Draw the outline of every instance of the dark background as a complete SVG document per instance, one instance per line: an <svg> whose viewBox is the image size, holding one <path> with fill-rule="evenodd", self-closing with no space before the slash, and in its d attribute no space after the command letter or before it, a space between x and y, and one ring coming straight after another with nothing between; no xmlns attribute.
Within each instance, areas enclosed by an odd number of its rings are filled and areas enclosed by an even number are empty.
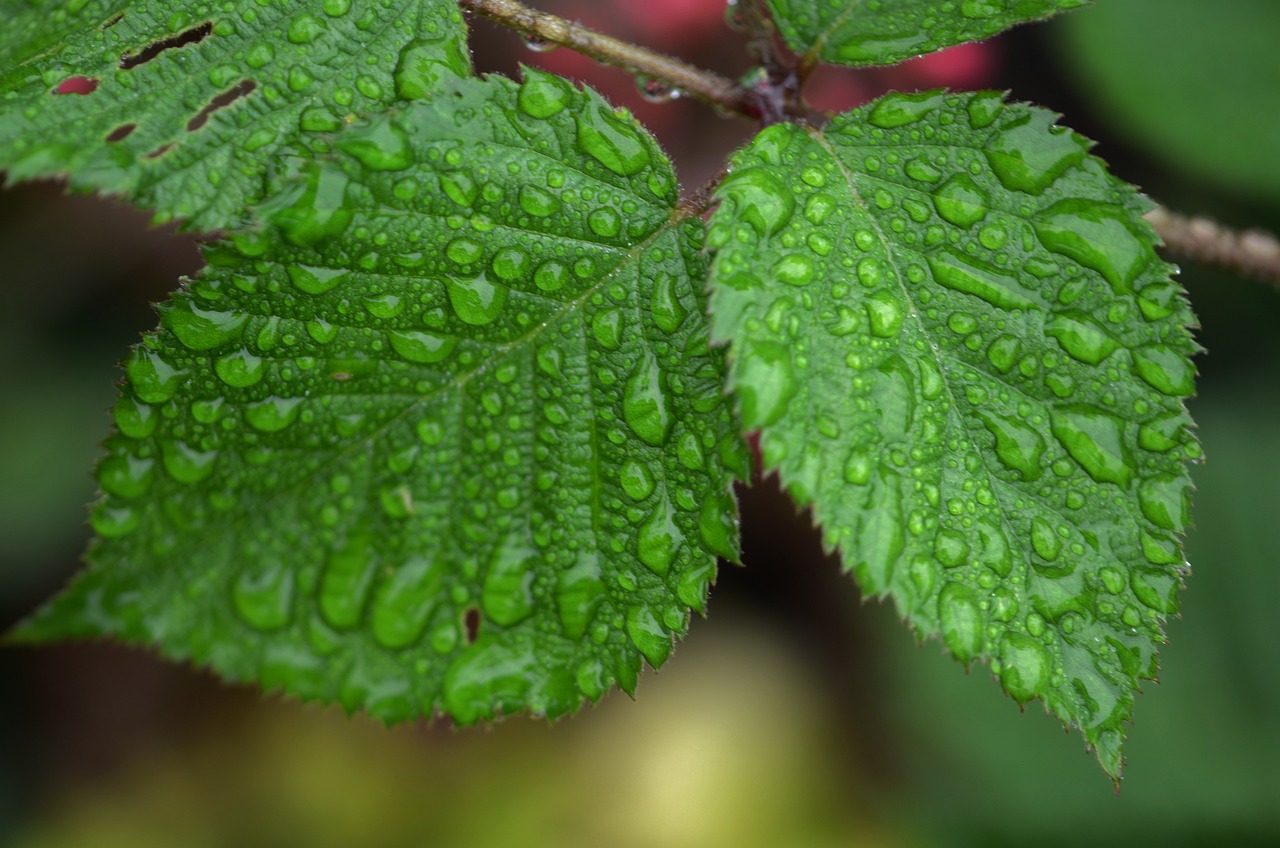
<svg viewBox="0 0 1280 848"><path fill-rule="evenodd" d="M707 622L699 620L662 673L645 676L636 703L617 693L559 725L514 718L487 729L397 728L220 684L210 675L107 644L0 650L0 844L21 846L546 845L560 846L1280 844L1280 519L1280 289L1188 264L1181 275L1201 322L1200 395L1191 402L1209 462L1192 470L1198 487L1183 619L1170 622L1161 678L1139 700L1119 796L1081 744L1033 704L1023 716L980 666L967 675L932 642L920 648L889 605L861 604L856 588L821 551L815 534L766 479L742 494L746 567L722 569ZM1109 2L885 71L823 72L811 89L817 106L847 109L889 88L993 87L1065 113L1064 122L1094 139L1113 170L1173 209L1206 214L1232 226L1280 229L1280 10L1272 0ZM148 227L148 216L107 200L66 196L57 184L32 184L0 190L0 628L18 619L59 587L75 567L87 537L83 507L95 491L89 472L105 432L120 358L156 318L150 306L201 265L192 238ZM670 151L687 190L701 185L754 129L692 102L646 104L628 77L566 52L530 53L516 36L479 20L473 27L476 69L515 75L520 61L585 79L634 111ZM548 1L539 6L736 76L746 69L740 37L724 26L718 0Z"/></svg>

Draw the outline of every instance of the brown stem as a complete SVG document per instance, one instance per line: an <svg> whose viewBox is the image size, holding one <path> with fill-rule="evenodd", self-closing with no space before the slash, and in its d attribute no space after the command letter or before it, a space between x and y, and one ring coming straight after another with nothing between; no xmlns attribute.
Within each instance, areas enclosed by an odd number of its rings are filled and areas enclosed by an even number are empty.
<svg viewBox="0 0 1280 848"><path fill-rule="evenodd" d="M1168 252L1177 257L1227 269L1241 275L1280 285L1280 238L1260 230L1235 231L1203 217L1189 217L1172 212L1162 206L1145 215L1165 242Z"/></svg>
<svg viewBox="0 0 1280 848"><path fill-rule="evenodd" d="M675 59L588 29L576 23L528 7L514 0L459 0L460 7L525 34L547 42L567 47L604 63L621 68L632 74L664 82L680 92L734 113L754 119L760 118L760 111L753 97L730 79Z"/></svg>

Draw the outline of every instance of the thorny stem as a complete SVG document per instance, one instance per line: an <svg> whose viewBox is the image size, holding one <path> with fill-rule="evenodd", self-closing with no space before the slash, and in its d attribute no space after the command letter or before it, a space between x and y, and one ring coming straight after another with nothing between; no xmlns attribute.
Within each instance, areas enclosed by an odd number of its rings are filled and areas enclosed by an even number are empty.
<svg viewBox="0 0 1280 848"><path fill-rule="evenodd" d="M1186 217L1159 206L1145 216L1165 242L1168 252L1177 257L1227 269L1240 275L1280 285L1280 238L1261 230L1235 231L1203 217Z"/></svg>
<svg viewBox="0 0 1280 848"><path fill-rule="evenodd" d="M575 50L599 61L651 79L663 81L683 93L728 111L757 120L762 113L754 97L735 82L711 71L695 67L682 61L588 29L579 24L525 6L515 0L458 0L462 8L528 35Z"/></svg>

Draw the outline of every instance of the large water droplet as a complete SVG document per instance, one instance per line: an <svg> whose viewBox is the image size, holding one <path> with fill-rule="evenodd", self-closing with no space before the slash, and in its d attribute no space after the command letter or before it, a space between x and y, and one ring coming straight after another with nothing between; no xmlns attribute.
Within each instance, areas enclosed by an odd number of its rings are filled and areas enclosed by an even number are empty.
<svg viewBox="0 0 1280 848"><path fill-rule="evenodd" d="M149 492L154 476L154 460L117 453L103 460L96 469L96 474L103 491L123 498L137 498Z"/></svg>
<svg viewBox="0 0 1280 848"><path fill-rule="evenodd" d="M671 426L670 404L663 386L662 374L655 358L647 352L633 370L625 386L623 402L623 418L632 429L645 443L658 447L666 442Z"/></svg>
<svg viewBox="0 0 1280 848"><path fill-rule="evenodd" d="M199 483L211 475L216 465L217 451L201 451L181 441L166 442L162 447L162 456L165 469L172 478L180 483L191 484Z"/></svg>
<svg viewBox="0 0 1280 848"><path fill-rule="evenodd" d="M707 496L703 503L699 518L699 530L702 540L713 554L733 562L739 561L740 554L736 504L732 493L725 492ZM689 605L701 608L701 602Z"/></svg>
<svg viewBox="0 0 1280 848"><path fill-rule="evenodd" d="M378 561L374 554L372 537L364 533L357 533L352 535L344 545L329 556L320 587L319 604L322 615L329 624L338 629L352 629L360 623L376 571Z"/></svg>
<svg viewBox="0 0 1280 848"><path fill-rule="evenodd" d="M297 419L302 398L287 398L271 397L245 407L244 412L245 418L251 426L262 432L271 433L278 432L290 426Z"/></svg>
<svg viewBox="0 0 1280 848"><path fill-rule="evenodd" d="M1056 532L1052 524L1040 518L1035 518L1032 523L1031 530L1031 540L1034 551L1041 557L1050 563L1056 561L1062 549L1062 540Z"/></svg>
<svg viewBox="0 0 1280 848"><path fill-rule="evenodd" d="M977 296L997 307L1010 310L1031 308L1036 305L1021 289L1016 279L1006 271L963 255L949 248L945 248L927 257L935 279L948 288Z"/></svg>
<svg viewBox="0 0 1280 848"><path fill-rule="evenodd" d="M953 655L961 661L967 663L979 653L984 639L985 622L979 604L977 592L968 585L958 582L948 582L939 594L938 607L939 619L944 643Z"/></svg>
<svg viewBox="0 0 1280 848"><path fill-rule="evenodd" d="M237 612L246 623L260 631L273 631L284 627L291 621L294 592L294 579L292 570L277 561L263 565L248 566L238 576L232 588L233 601Z"/></svg>
<svg viewBox="0 0 1280 848"><path fill-rule="evenodd" d="M602 103L593 99L577 117L577 140L582 150L610 170L622 176L630 176L638 173L651 163L650 152L637 130L632 124L618 117Z"/></svg>
<svg viewBox="0 0 1280 848"><path fill-rule="evenodd" d="M501 626L511 626L527 618L534 610L533 583L538 555L536 549L513 531L496 550L486 573L482 593L482 606L487 617Z"/></svg>
<svg viewBox="0 0 1280 848"><path fill-rule="evenodd" d="M1086 410L1069 412L1058 412L1052 415L1052 430L1054 435L1086 472L1098 482L1108 482L1127 487L1133 472L1128 450L1123 441L1123 424L1107 414Z"/></svg>
<svg viewBox="0 0 1280 848"><path fill-rule="evenodd" d="M382 583L375 594L372 611L372 628L375 639L386 648L396 650L415 644L421 639L432 613L441 599L444 569L440 560L416 556L398 566Z"/></svg>
<svg viewBox="0 0 1280 848"><path fill-rule="evenodd" d="M488 718L522 706L531 681L536 678L537 662L528 643L515 647L487 640L482 637L459 654L450 665L445 675L443 697L445 709L459 724L470 724L481 718Z"/></svg>
<svg viewBox="0 0 1280 848"><path fill-rule="evenodd" d="M533 118L546 119L564 110L574 95L569 82L551 74L530 68L524 68L525 79L520 88L517 98L518 107Z"/></svg>
<svg viewBox="0 0 1280 848"><path fill-rule="evenodd" d="M816 277L816 264L812 258L803 254L788 254L779 259L774 265L772 270L775 278L781 282L798 287L809 285Z"/></svg>
<svg viewBox="0 0 1280 848"><path fill-rule="evenodd" d="M594 553L582 553L571 567L559 572L556 591L556 604L562 626L567 637L574 640L582 639L593 621L597 610L605 598L605 591L598 560Z"/></svg>
<svg viewBox="0 0 1280 848"><path fill-rule="evenodd" d="M508 289L504 286L490 282L485 274L481 274L474 277L462 279L446 278L446 287L453 309L460 319L469 324L479 326L491 323L500 315L507 299Z"/></svg>
<svg viewBox="0 0 1280 848"><path fill-rule="evenodd" d="M1153 344L1138 348L1133 353L1133 370L1147 383L1163 393L1173 396L1191 396L1195 390L1195 368L1186 356L1171 346L1162 344Z"/></svg>
<svg viewBox="0 0 1280 848"><path fill-rule="evenodd" d="M1145 480L1138 487L1139 502L1143 514L1156 525L1169 530L1179 531L1190 523L1188 489L1189 481L1181 476L1164 475Z"/></svg>
<svg viewBox="0 0 1280 848"><path fill-rule="evenodd" d="M988 196L977 185L968 174L962 172L955 175L936 190L933 197L934 205L940 217L952 224L967 228L982 220L988 213Z"/></svg>
<svg viewBox="0 0 1280 848"><path fill-rule="evenodd" d="M970 549L964 534L958 531L944 528L938 531L934 541L934 554L938 561L946 568L955 568L968 564Z"/></svg>
<svg viewBox="0 0 1280 848"><path fill-rule="evenodd" d="M657 574L663 575L668 572L684 539L684 534L675 522L671 505L665 498L661 498L647 520L639 529L637 540L637 555L641 562Z"/></svg>
<svg viewBox="0 0 1280 848"><path fill-rule="evenodd" d="M1045 334L1058 340L1063 349L1071 356L1081 362L1095 366L1117 349L1118 343L1086 315L1060 314L1047 321L1045 327Z"/></svg>
<svg viewBox="0 0 1280 848"><path fill-rule="evenodd" d="M1055 203L1037 217L1034 226L1037 236L1047 249L1076 261L1102 275L1117 295L1132 292L1133 283L1155 256L1148 239L1141 238L1129 213L1123 207L1086 200L1068 199Z"/></svg>
<svg viewBox="0 0 1280 848"><path fill-rule="evenodd" d="M664 332L670 334L678 331L689 312L680 301L677 286L677 278L672 274L660 272L654 277L651 304L651 312L654 323Z"/></svg>
<svg viewBox="0 0 1280 848"><path fill-rule="evenodd" d="M1178 592L1181 582L1173 569L1149 568L1144 567L1130 570L1130 584L1137 599L1151 609L1162 614L1170 615L1176 613L1178 608Z"/></svg>
<svg viewBox="0 0 1280 848"><path fill-rule="evenodd" d="M739 396L744 424L749 428L765 427L781 419L798 388L788 347L778 342L770 341L756 341L748 339L742 343L738 361L735 384Z"/></svg>
<svg viewBox="0 0 1280 848"><path fill-rule="evenodd" d="M916 93L889 93L882 97L867 116L869 122L881 128L890 129L917 122L936 109L945 104L945 96L936 91Z"/></svg>
<svg viewBox="0 0 1280 848"><path fill-rule="evenodd" d="M365 125L354 125L338 136L336 143L338 148L351 155L372 171L395 171L407 169L415 161L408 133L389 116L383 115L373 118Z"/></svg>
<svg viewBox="0 0 1280 848"><path fill-rule="evenodd" d="M265 364L263 359L245 350L238 350L218 358L214 363L214 370L218 377L227 385L234 388L246 388L259 382L265 374Z"/></svg>
<svg viewBox="0 0 1280 848"><path fill-rule="evenodd" d="M397 98L404 100L428 99L436 93L443 81L452 77L467 75L469 62L458 54L462 51L449 49L449 41L411 44L401 51L393 76Z"/></svg>
<svg viewBox="0 0 1280 848"><path fill-rule="evenodd" d="M989 164L1005 188L1033 194L1041 194L1067 170L1083 160L1087 152L1087 142L1067 129L1053 126L1055 115L1043 110L1036 110L1004 126L992 138L985 152Z"/></svg>
<svg viewBox="0 0 1280 848"><path fill-rule="evenodd" d="M388 333L388 337L394 350L406 360L417 363L430 364L441 362L450 355L457 343L457 338L418 330L395 330Z"/></svg>
<svg viewBox="0 0 1280 848"><path fill-rule="evenodd" d="M260 206L262 216L278 227L288 241L298 246L309 247L327 239L336 239L343 233L354 217L354 212L346 197L349 180L346 174L329 165L314 163L305 168L303 181L288 184L281 192Z"/></svg>
<svg viewBox="0 0 1280 848"><path fill-rule="evenodd" d="M1000 652L1001 663L1000 678L1003 687L1018 703L1025 703L1038 696L1042 696L1051 674L1051 661L1043 644L1029 636L1015 632L1006 632Z"/></svg>
<svg viewBox="0 0 1280 848"><path fill-rule="evenodd" d="M155 430L160 418L150 405L139 403L130 396L121 396L113 410L113 417L121 433L133 439L141 439L149 437Z"/></svg>
<svg viewBox="0 0 1280 848"><path fill-rule="evenodd" d="M899 334L904 320L904 311L898 299L887 290L879 290L868 296L864 302L868 317L871 333L877 337L886 338L894 338Z"/></svg>
<svg viewBox="0 0 1280 848"><path fill-rule="evenodd" d="M286 270L294 286L305 293L315 295L326 293L347 280L348 272L342 269L327 268L299 264L287 266Z"/></svg>
<svg viewBox="0 0 1280 848"><path fill-rule="evenodd" d="M185 370L173 367L156 352L144 346L134 348L126 364L125 369L131 385L138 399L150 404L162 403L172 398L180 385L184 382Z"/></svg>
<svg viewBox="0 0 1280 848"><path fill-rule="evenodd" d="M536 186L529 184L524 184L519 191L519 200L521 208L529 214L538 217L547 217L555 213L560 207L560 202L549 193Z"/></svg>
<svg viewBox="0 0 1280 848"><path fill-rule="evenodd" d="M635 646L654 668L661 667L672 650L672 637L663 627L659 619L647 605L637 604L628 609L626 625L628 635Z"/></svg>
<svg viewBox="0 0 1280 848"><path fill-rule="evenodd" d="M793 191L787 188L770 168L756 167L734 172L724 182L717 193L720 198L732 204L732 210L737 217L754 227L761 236L767 236L776 232L787 223L794 211Z"/></svg>
<svg viewBox="0 0 1280 848"><path fill-rule="evenodd" d="M198 351L205 351L219 347L237 339L241 333L248 316L244 313L203 310L189 304L164 310L162 323L188 348Z"/></svg>

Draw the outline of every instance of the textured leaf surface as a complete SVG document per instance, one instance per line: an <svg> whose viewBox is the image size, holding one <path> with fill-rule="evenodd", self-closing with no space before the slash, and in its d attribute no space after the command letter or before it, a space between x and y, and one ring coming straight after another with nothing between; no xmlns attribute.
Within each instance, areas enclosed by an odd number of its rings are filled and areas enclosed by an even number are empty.
<svg viewBox="0 0 1280 848"><path fill-rule="evenodd" d="M295 160L296 176L264 208L265 228L208 251L210 269L162 307L162 327L133 352L99 478L104 495L91 514L98 535L87 572L18 634L26 640L106 633L210 664L221 673L396 720L442 708L462 723L524 708L556 716L602 694L613 681L631 692L643 659L659 666L687 625L689 606L702 610L718 555L737 556L731 472L745 457L723 395L723 360L707 348L700 222L673 214L678 189L668 161L632 120L559 78L531 71L526 83L462 81L437 100L352 125L332 139L334 155Z"/></svg>
<svg viewBox="0 0 1280 848"><path fill-rule="evenodd" d="M789 46L798 53L810 55L832 63L854 66L887 65L957 44L985 39L1018 24L1048 17L1056 12L1085 5L1089 0L891 0L767 0L772 14Z"/></svg>
<svg viewBox="0 0 1280 848"><path fill-rule="evenodd" d="M999 94L888 96L819 130L772 126L736 157L711 225L713 337L731 340L730 373L746 428L760 430L764 461L814 514L867 593L891 595L921 635L938 635L961 661L989 661L1006 691L1021 703L1037 697L1066 724L1078 726L1112 776L1121 770L1122 724L1129 719L1139 679L1154 677L1163 621L1177 609L1189 483L1184 461L1201 455L1182 399L1193 392L1191 312L1155 250L1155 236L1139 215L1150 205L1087 152L1088 142L1055 124L1052 112L1002 102Z"/></svg>
<svg viewBox="0 0 1280 848"><path fill-rule="evenodd" d="M446 79L471 73L463 23L453 0L324 0L220 3L99 0L70 4L43 0L0 0L0 164L14 180L66 173L74 186L126 194L140 204L156 208L159 219L186 218L196 229L213 230L235 225L246 207L262 200L267 163L288 145L318 132L332 132L353 116L384 110L398 98L420 98Z"/></svg>

